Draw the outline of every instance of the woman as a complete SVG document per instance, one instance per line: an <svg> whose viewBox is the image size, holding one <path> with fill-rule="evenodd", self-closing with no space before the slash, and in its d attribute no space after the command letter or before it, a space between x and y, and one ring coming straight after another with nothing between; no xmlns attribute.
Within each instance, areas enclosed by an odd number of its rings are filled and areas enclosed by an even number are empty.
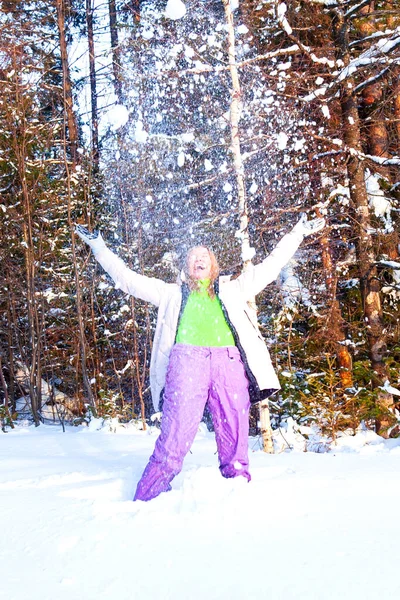
<svg viewBox="0 0 400 600"><path fill-rule="evenodd" d="M90 233L78 224L76 232L91 248L97 260L113 279L116 288L157 305L158 314L150 365L150 380L154 409L158 411L161 392L163 396L163 414L160 433L153 453L138 485L134 499L147 501L170 489L170 482L180 472L184 459L192 444L207 403L213 419L221 474L228 478L241 476L250 481L248 466L248 438L250 402L256 402L267 397L280 388L268 351L248 303L271 282L275 280L282 268L294 254L304 237L322 229L325 225L323 218L308 221L304 215L290 233L283 237L271 254L258 265L253 265L236 279L218 277L219 269L214 255L206 246L194 247L188 254L185 272L179 282L171 284L141 275L129 269L122 260L109 250L98 232Z"/></svg>

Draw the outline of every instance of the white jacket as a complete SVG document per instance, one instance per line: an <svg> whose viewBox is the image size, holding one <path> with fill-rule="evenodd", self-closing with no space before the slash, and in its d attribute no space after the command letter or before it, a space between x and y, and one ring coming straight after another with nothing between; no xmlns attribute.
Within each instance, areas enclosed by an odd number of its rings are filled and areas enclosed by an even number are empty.
<svg viewBox="0 0 400 600"><path fill-rule="evenodd" d="M272 252L258 265L251 265L249 269L233 281L228 277L220 277L217 292L222 304L225 314L237 341L250 383L250 395L253 402L261 400L280 388L279 381L272 365L268 350L249 308L249 302L270 283L278 277L280 271L294 254L303 239L303 233L294 228L290 233L284 236ZM97 260L114 281L116 287L133 296L158 306L158 313L150 364L150 381L153 403L156 412L159 408L160 394L164 387L170 353L175 341L182 300L182 286L178 283L167 283L159 279L144 276L133 271L116 255L107 248L104 243L93 251Z"/></svg>

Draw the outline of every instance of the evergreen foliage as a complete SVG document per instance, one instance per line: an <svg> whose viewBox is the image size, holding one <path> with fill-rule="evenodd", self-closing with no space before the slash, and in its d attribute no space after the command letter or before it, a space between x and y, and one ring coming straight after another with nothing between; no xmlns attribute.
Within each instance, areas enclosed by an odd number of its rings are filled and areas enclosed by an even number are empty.
<svg viewBox="0 0 400 600"><path fill-rule="evenodd" d="M55 389L65 394L68 418L83 414L90 403L94 415L143 420L151 415L148 370L155 309L119 293L72 234L74 222L101 229L108 244L136 271L174 282L188 248L201 242L217 251L223 272L240 273L241 264L237 188L231 150L229 118L231 86L227 55L227 34L222 1L186 3L187 14L183 19L166 19L162 0L131 3L117 2L112 34L107 4L96 4L93 13L97 113L90 102L88 58L88 20L81 2L31 2L2 2L0 56L0 354L7 390L0 388L5 405L2 423L15 413L20 395L28 397L36 424L50 415L45 406L55 404ZM294 263L257 299L262 332L269 342L282 384L282 391L270 404L275 426L289 417L306 424L314 423L333 438L344 429L356 430L362 420L386 435L397 435L397 397L386 393L387 385L399 387L400 325L399 221L400 23L395 2L348 3L349 14L339 4L296 0L289 3L243 0L234 15L241 93L240 131L254 262L260 261L304 212L327 216L328 226L323 235L304 244ZM74 108L68 113L57 10L63 7ZM361 171L367 205L358 204L353 183ZM353 103L357 121L344 115L346 92ZM75 161L70 118L76 119L78 153ZM368 308L372 293L379 318L373 323ZM29 382L17 378L21 363L29 369ZM42 379L54 391L42 397ZM90 143L99 124L98 149ZM116 126L116 108L127 118ZM360 139L348 138L353 127Z"/></svg>

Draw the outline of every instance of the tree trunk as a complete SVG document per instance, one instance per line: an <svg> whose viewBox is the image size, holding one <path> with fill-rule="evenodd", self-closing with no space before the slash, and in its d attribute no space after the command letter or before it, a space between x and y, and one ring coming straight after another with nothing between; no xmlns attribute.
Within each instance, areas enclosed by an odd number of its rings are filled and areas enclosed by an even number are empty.
<svg viewBox="0 0 400 600"><path fill-rule="evenodd" d="M396 83L394 89L393 108L395 129L396 133L397 143L397 154L400 154L400 73L395 78Z"/></svg>
<svg viewBox="0 0 400 600"><path fill-rule="evenodd" d="M356 232L355 240L360 280L360 287L371 366L376 375L374 379L375 387L378 391L378 405L385 411L393 405L393 396L379 389L388 379L388 372L384 360L387 348L386 344L380 293L380 285L375 264L376 258L374 252L370 216L363 163L358 154L362 152L359 117L355 97L352 92L355 83L350 78L340 85L340 102L342 115L343 135L346 145L353 150L348 156L347 163L347 170L349 181L350 195ZM337 58L342 60L347 66L350 60L348 46L348 23L341 9L336 9L332 16L333 31L337 52ZM377 419L376 428L379 433L384 434L389 422L384 419Z"/></svg>
<svg viewBox="0 0 400 600"><path fill-rule="evenodd" d="M12 416L10 413L9 407L10 401L9 397L7 384L4 377L1 356L0 357L0 380L1 386L3 390L4 396L4 408L5 420L9 419L8 420L10 425L13 430L14 426ZM3 431L5 431L5 423L3 426Z"/></svg>
<svg viewBox="0 0 400 600"><path fill-rule="evenodd" d="M83 383L90 405L96 414L96 403L92 391L87 369L87 357L86 342L85 327L82 307L81 286L79 278L78 265L75 242L74 225L72 221L71 208L71 199L70 180L68 176L68 223L70 227L72 243L71 244L73 265L74 265L75 284L76 288L76 305L79 333L79 338L81 355L80 358Z"/></svg>
<svg viewBox="0 0 400 600"><path fill-rule="evenodd" d="M65 139L68 140L68 147L71 158L73 168L79 163L78 146L78 129L75 116L73 109L73 99L69 65L68 58L65 30L65 9L64 0L56 0L57 15L61 60L63 76L64 109L68 131L68 134L65 134Z"/></svg>
<svg viewBox="0 0 400 600"><path fill-rule="evenodd" d="M73 233L74 227L72 216L72 200L70 164L68 160L68 148L73 158L72 163L73 169L76 165L78 160L77 147L78 142L76 122L74 113L72 109L72 98L70 73L65 34L65 8L63 0L56 0L61 53L62 57L63 87L64 105L65 119L68 124L68 129L69 139L64 129L64 156L67 186L66 194L67 200L67 213L68 225L71 232L71 247L76 289L76 305L79 333L80 355L83 383L89 402L95 412L96 407L87 370L87 358L85 330L82 306L81 291L76 253L75 238Z"/></svg>
<svg viewBox="0 0 400 600"><path fill-rule="evenodd" d="M33 418L36 426L40 425L41 389L38 383L41 379L42 341L43 328L40 320L36 284L36 267L40 262L40 256L35 255L35 243L33 202L28 181L29 169L26 164L29 153L27 146L28 142L27 130L28 124L25 113L24 96L24 86L21 81L19 74L23 72L21 67L24 57L15 49L13 55L13 59L15 90L15 102L19 115L12 132L12 141L13 149L16 159L16 168L19 180L22 212L22 245L24 249L24 271L26 283L27 316L29 335L29 345L26 352L26 358L30 365L30 399Z"/></svg>
<svg viewBox="0 0 400 600"><path fill-rule="evenodd" d="M122 95L121 67L119 46L118 33L117 21L116 0L109 0L109 22L111 43L112 55L112 64L114 79L114 90L119 102L122 103L123 98Z"/></svg>
<svg viewBox="0 0 400 600"><path fill-rule="evenodd" d="M229 66L232 84L230 113L231 146L238 193L239 231L242 248L243 271L250 267L252 257L249 239L248 224L249 223L244 170L240 141L239 126L241 107L241 91L238 71L236 63L235 36L233 14L231 9L230 0L222 0L224 7L226 20L228 28L228 50ZM264 452L273 453L273 444L272 431L270 419L268 400L264 400L259 403L261 430ZM249 303L252 313L254 326L257 327L257 311L255 299Z"/></svg>
<svg viewBox="0 0 400 600"><path fill-rule="evenodd" d="M382 158L390 158L389 149L389 139L384 112L382 106L383 94L382 83L376 83L365 88L363 92L363 101L365 117L365 122L368 139L368 154ZM376 165L375 168L378 173L390 181L390 167L383 165Z"/></svg>
<svg viewBox="0 0 400 600"><path fill-rule="evenodd" d="M135 323L135 300L132 296L130 299L131 317L134 324L133 335L133 359L135 367L134 371L136 378L137 389L139 397L141 418L142 422L142 427L145 431L147 428L145 416L145 407L143 393L144 389L144 385L143 376L141 376L141 369L139 353L138 334L138 328ZM145 370L143 367L143 375Z"/></svg>
<svg viewBox="0 0 400 600"><path fill-rule="evenodd" d="M239 229L242 246L242 257L244 265L244 271L251 262L248 226L248 211L245 184L244 168L243 163L240 144L239 125L241 106L241 92L238 71L236 63L235 38L233 15L230 5L230 0L223 0L226 19L228 26L228 49L229 67L231 76L232 86L230 112L231 150L233 156L234 168L238 192Z"/></svg>
<svg viewBox="0 0 400 600"><path fill-rule="evenodd" d="M139 23L140 21L141 15L140 6L142 1L143 3L143 0L129 0L129 1L125 6L125 8L129 10L133 17L134 22Z"/></svg>
<svg viewBox="0 0 400 600"><path fill-rule="evenodd" d="M93 16L93 11L92 0L86 0L86 17L89 52L89 67L90 79L91 101L91 116L92 154L93 170L97 173L99 169L99 146L98 123L97 90L96 78L95 61L94 39Z"/></svg>
<svg viewBox="0 0 400 600"><path fill-rule="evenodd" d="M328 314L327 327L329 326L330 338L333 342L335 348L336 362L343 391L353 387L352 366L352 357L345 342L346 338L346 332L345 323L342 315L340 303L337 297L337 279L334 273L335 272L330 245L329 238L325 231L320 238L320 242L322 250L322 260L328 295L328 301L330 304L330 309Z"/></svg>
<svg viewBox="0 0 400 600"><path fill-rule="evenodd" d="M15 388L14 371L14 330L16 326L16 319L14 319L12 303L11 289L12 283L10 275L8 270L7 277L7 328L8 350L9 381L8 390L9 399L11 404L11 412L14 413L16 406Z"/></svg>

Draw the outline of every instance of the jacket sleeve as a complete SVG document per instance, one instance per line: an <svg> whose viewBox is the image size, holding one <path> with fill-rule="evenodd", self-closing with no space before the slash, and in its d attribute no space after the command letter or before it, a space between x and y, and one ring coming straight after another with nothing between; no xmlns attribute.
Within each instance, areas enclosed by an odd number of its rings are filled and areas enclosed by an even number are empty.
<svg viewBox="0 0 400 600"><path fill-rule="evenodd" d="M103 244L101 248L94 253L96 259L103 268L112 278L116 287L133 296L153 304L159 307L163 293L165 293L165 289L168 284L159 279L149 277L139 274L132 270L125 264L123 260L116 255Z"/></svg>
<svg viewBox="0 0 400 600"><path fill-rule="evenodd" d="M293 256L301 243L304 237L302 233L294 229L282 238L274 249L262 262L257 265L250 265L249 268L236 279L227 285L236 284L238 287L238 292L242 294L246 300L250 300L263 290L266 286L277 278L281 270Z"/></svg>

